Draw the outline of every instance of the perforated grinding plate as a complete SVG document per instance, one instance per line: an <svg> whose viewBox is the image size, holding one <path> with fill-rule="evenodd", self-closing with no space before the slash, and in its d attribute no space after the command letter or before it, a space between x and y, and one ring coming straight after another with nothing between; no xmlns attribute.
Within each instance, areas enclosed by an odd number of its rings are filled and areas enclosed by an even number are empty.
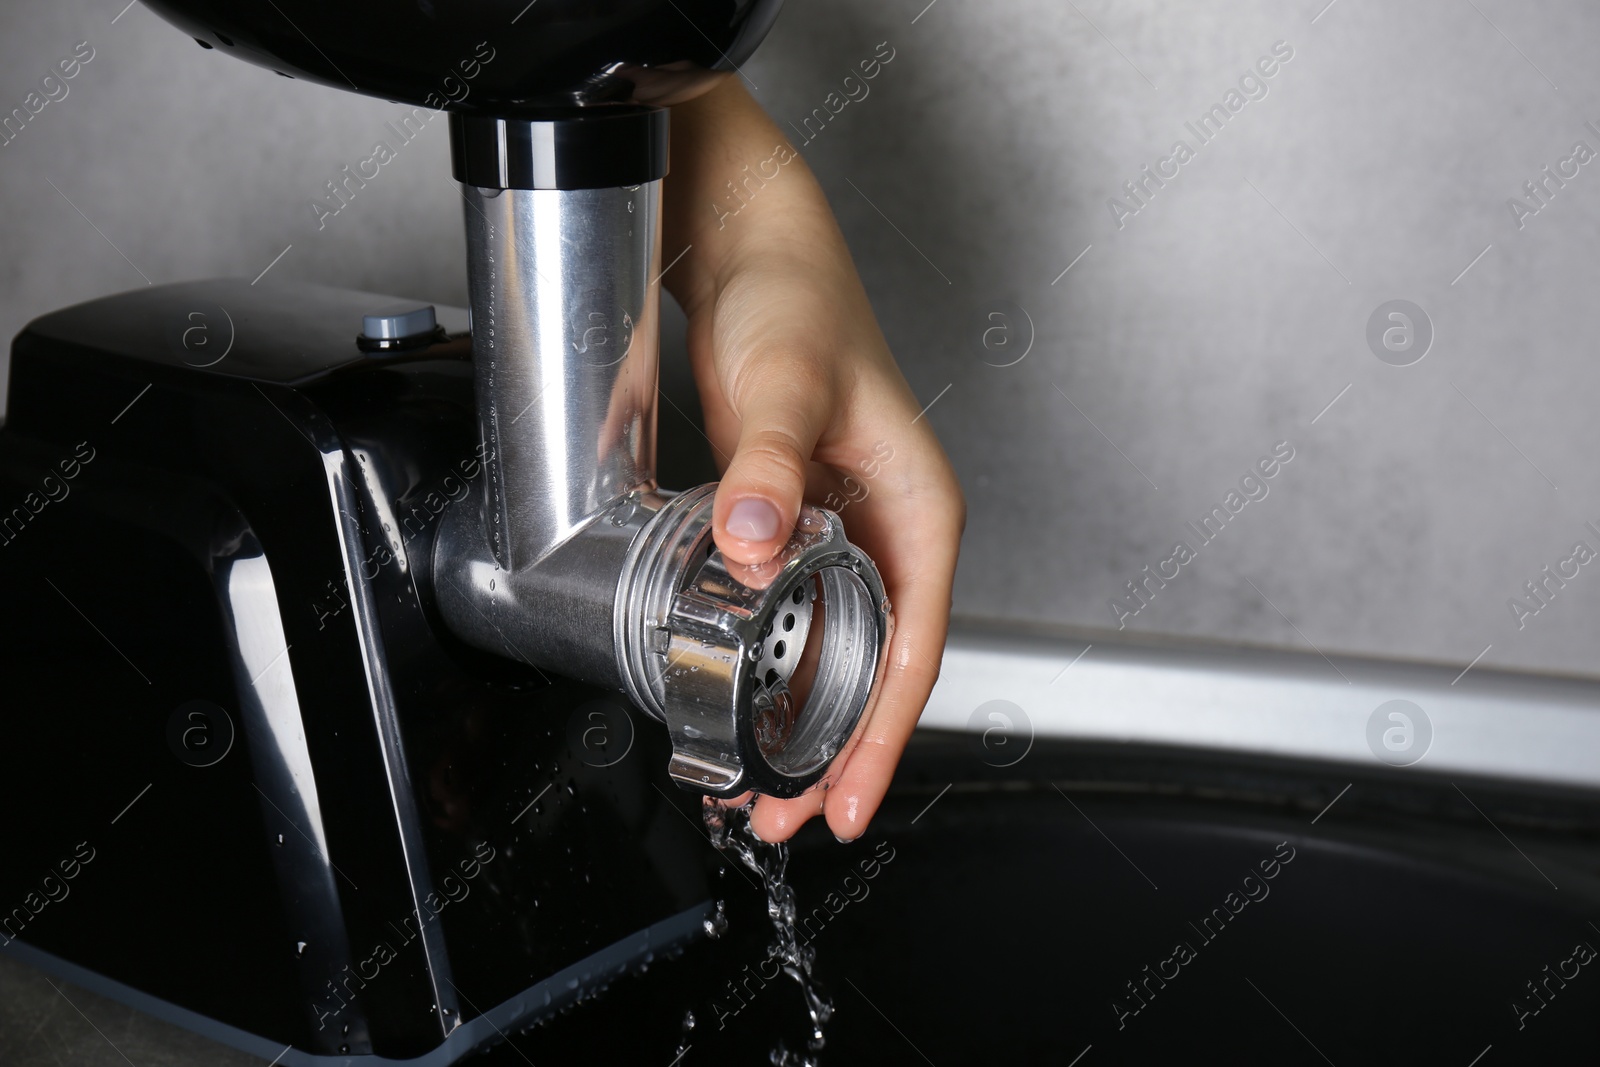
<svg viewBox="0 0 1600 1067"><path fill-rule="evenodd" d="M760 683L769 685L770 672L776 672L776 677L786 682L790 680L802 655L813 619L814 601L818 594L816 578L808 576L786 596L784 605L774 616L768 631L763 635L760 658L757 664L755 675Z"/></svg>

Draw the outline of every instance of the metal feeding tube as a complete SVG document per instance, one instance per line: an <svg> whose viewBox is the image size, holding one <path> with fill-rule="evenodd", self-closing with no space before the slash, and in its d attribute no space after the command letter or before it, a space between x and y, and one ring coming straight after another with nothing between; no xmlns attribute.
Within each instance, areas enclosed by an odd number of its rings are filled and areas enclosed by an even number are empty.
<svg viewBox="0 0 1600 1067"><path fill-rule="evenodd" d="M487 474L482 494L450 505L439 528L433 570L436 599L448 628L477 647L624 693L667 727L674 748L668 772L684 788L724 797L748 790L795 797L820 779L852 734L882 674L889 606L872 560L847 540L838 515L807 505L782 552L753 568L725 560L712 541L713 484L675 495L658 490L654 472L659 334L661 182L666 170L666 111L617 107L544 121L451 116L455 171L464 188L476 401Z"/></svg>

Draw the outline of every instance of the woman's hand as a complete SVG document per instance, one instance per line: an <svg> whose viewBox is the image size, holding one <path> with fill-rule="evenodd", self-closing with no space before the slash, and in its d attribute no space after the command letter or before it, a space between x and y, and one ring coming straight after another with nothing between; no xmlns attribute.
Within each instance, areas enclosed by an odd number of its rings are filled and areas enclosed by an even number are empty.
<svg viewBox="0 0 1600 1067"><path fill-rule="evenodd" d="M871 555L880 570L895 615L882 693L821 786L793 800L760 797L751 821L765 841L784 840L820 811L836 836L850 840L862 835L889 787L893 772L937 677L948 625L952 582L966 508L951 467L889 351L820 186L781 132L733 77L709 93L672 110L672 170L665 187L664 256L684 255L663 278L688 315L690 355L710 438L723 474L714 508L715 541L727 559L748 564L769 560L788 540L804 498L842 513L850 539Z"/></svg>

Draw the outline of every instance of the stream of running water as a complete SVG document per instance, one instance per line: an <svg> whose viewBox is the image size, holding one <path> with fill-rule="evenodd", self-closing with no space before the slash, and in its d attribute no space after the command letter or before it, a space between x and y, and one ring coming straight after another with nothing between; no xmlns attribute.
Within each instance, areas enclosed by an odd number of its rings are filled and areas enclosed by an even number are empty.
<svg viewBox="0 0 1600 1067"><path fill-rule="evenodd" d="M764 843L750 828L750 816L754 801L741 807L727 807L711 797L704 798L703 817L713 845L761 879L765 890L767 913L774 929L774 941L769 947L769 957L779 962L783 971L799 985L811 1026L811 1035L806 1043L807 1052L801 1055L786 1048L781 1040L769 1057L775 1067L819 1067L818 1055L825 1045L824 1028L835 1008L832 1000L814 976L815 948L799 943L794 889L785 881L789 855L787 843Z"/></svg>

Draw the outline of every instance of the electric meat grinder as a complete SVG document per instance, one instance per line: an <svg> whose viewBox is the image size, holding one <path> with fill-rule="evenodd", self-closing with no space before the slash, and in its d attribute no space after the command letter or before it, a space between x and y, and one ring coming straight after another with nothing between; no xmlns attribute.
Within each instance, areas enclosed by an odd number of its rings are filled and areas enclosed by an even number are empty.
<svg viewBox="0 0 1600 1067"><path fill-rule="evenodd" d="M148 6L207 46L294 76L449 113L454 172L465 197L470 311L291 283L214 281L155 286L44 315L16 338L0 457L0 572L8 735L0 775L14 814L0 886L0 951L279 1063L444 1063L550 1013L699 932L709 898L706 845L661 772L692 793L797 795L818 782L854 732L881 673L889 610L877 571L830 512L806 506L784 551L758 568L726 562L710 538L714 484L671 495L655 485L661 179L667 174L667 105L692 97L748 57L775 20L780 0L554 0L428 4L150 0ZM634 730L629 705L667 727Z"/></svg>

